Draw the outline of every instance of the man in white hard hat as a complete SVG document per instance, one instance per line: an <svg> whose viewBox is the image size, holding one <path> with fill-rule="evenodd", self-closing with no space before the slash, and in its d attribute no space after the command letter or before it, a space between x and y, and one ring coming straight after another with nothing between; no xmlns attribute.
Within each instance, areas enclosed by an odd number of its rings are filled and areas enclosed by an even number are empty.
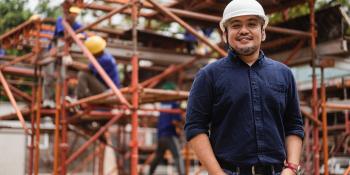
<svg viewBox="0 0 350 175"><path fill-rule="evenodd" d="M107 44L105 40L99 36L92 36L87 38L84 44L90 52L94 55L98 62L117 87L121 87L118 70L117 69L117 64L113 56L109 53L105 51L106 45ZM94 66L90 63L88 67L88 71L80 71L78 74L78 78L77 95L78 99L83 98L101 93L109 89L107 85L99 74Z"/></svg>
<svg viewBox="0 0 350 175"><path fill-rule="evenodd" d="M302 118L299 107L298 96L294 78L290 69L286 66L265 56L260 49L262 41L266 38L265 29L268 23L268 19L261 5L256 0L233 0L226 6L220 25L225 41L229 46L229 52L228 56L208 65L199 71L193 83L189 96L185 128L186 137L201 162L211 175L237 174L244 175L258 174L265 175L296 175L300 168L299 164L304 134Z"/></svg>

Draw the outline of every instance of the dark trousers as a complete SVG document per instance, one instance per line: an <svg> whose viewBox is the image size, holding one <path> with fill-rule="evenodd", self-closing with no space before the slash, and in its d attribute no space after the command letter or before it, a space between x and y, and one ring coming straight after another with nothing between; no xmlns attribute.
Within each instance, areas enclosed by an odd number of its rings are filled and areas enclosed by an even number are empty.
<svg viewBox="0 0 350 175"><path fill-rule="evenodd" d="M185 174L184 163L180 152L180 148L179 139L175 136L170 136L168 137L161 137L158 139L158 143L155 157L151 164L149 174L152 175L156 169L157 166L160 161L164 159L164 154L167 149L169 149L171 152L175 162L175 165L177 168L179 175L183 175Z"/></svg>
<svg viewBox="0 0 350 175"><path fill-rule="evenodd" d="M92 95L96 95L101 93L107 90L107 87L102 83L92 74L88 72L80 71L78 74L78 78L77 95L78 99L87 97Z"/></svg>

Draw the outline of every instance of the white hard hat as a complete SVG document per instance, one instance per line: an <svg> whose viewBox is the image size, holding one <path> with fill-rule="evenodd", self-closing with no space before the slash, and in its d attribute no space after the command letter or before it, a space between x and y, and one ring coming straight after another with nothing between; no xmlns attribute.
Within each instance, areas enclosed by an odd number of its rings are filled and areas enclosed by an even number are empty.
<svg viewBox="0 0 350 175"><path fill-rule="evenodd" d="M264 19L264 23L263 28L265 29L268 23L268 18L265 14L264 10L260 3L255 0L232 0L225 8L223 14L223 16L220 22L220 27L223 32L225 31L225 26L224 26L227 21L234 17L249 15L256 15Z"/></svg>

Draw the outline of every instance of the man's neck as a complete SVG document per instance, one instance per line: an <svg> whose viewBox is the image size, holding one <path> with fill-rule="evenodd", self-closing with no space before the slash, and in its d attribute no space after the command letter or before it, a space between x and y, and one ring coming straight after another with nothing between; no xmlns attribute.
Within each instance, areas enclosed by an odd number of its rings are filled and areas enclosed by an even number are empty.
<svg viewBox="0 0 350 175"><path fill-rule="evenodd" d="M254 54L247 56L241 55L239 56L241 60L250 66L252 66L256 61L257 59L258 61L259 55L259 51L255 52Z"/></svg>

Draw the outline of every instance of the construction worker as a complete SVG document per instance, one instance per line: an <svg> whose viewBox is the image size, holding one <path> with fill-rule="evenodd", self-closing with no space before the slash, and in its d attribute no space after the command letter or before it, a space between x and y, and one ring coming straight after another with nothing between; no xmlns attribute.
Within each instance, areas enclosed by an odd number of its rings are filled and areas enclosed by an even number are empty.
<svg viewBox="0 0 350 175"><path fill-rule="evenodd" d="M84 43L87 48L94 56L98 62L108 75L117 87L120 88L121 86L119 78L119 74L117 68L117 64L113 56L109 53L105 51L106 45L107 44L105 40L99 36L92 36L87 39ZM101 93L109 89L106 83L101 77L94 66L90 63L88 66L88 71L80 71L78 74L78 78L77 95L78 99Z"/></svg>
<svg viewBox="0 0 350 175"><path fill-rule="evenodd" d="M268 58L260 49L262 41L266 38L265 30L268 23L268 18L265 14L263 7L255 0L232 0L225 8L220 25L225 42L229 45L228 56L210 64L200 70L196 76L189 95L185 127L186 138L201 162L211 175L296 175L301 170L299 165L302 148L302 140L304 136L303 122L299 106L298 93L292 72L286 65Z"/></svg>
<svg viewBox="0 0 350 175"><path fill-rule="evenodd" d="M54 93L55 85L55 74L54 74L56 66L55 67L55 62L50 62L50 63L46 65L43 68L44 73L45 71L46 76L44 76L43 85L43 102L42 106L45 108L55 108ZM62 23L63 18L62 17L58 17L58 18L55 25L54 37L52 41L49 46L49 57L54 60L56 60L55 57L57 57L57 52L62 51L64 43L65 43L63 39L64 33L64 27ZM76 6L71 6L68 11L68 12L65 16L65 18L70 25L73 29L73 30L77 30L82 27L76 20L77 15L81 12L80 8ZM64 65L68 65L72 63L72 57L68 54L69 55L64 55L62 58L62 62ZM85 38L85 34L78 34L78 37L81 39Z"/></svg>
<svg viewBox="0 0 350 175"><path fill-rule="evenodd" d="M185 175L184 162L181 153L180 143L179 138L179 134L177 129L182 128L182 119L181 114L176 114L161 112L158 119L157 129L158 139L157 147L155 156L150 166L149 175L153 175L159 162L164 159L164 154L166 150L170 150L171 153L174 159L175 165L177 168L179 175ZM180 104L174 101L172 102L161 102L161 109L178 109ZM166 90L175 90L176 86L173 82L167 82L163 84L162 88Z"/></svg>

